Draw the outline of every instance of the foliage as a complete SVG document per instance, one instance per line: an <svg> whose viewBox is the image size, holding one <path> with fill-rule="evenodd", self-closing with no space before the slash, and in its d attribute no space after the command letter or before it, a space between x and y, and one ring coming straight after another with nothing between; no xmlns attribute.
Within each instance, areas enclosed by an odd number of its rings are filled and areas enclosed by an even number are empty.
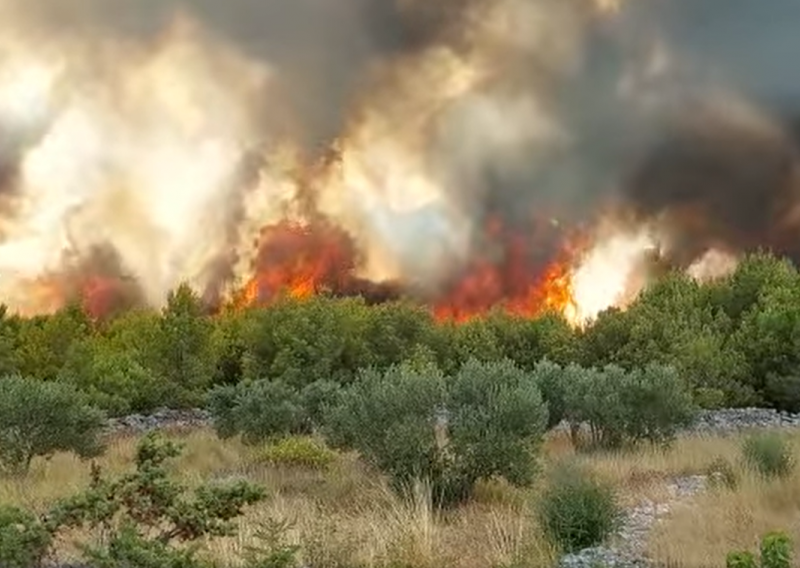
<svg viewBox="0 0 800 568"><path fill-rule="evenodd" d="M356 449L371 463L388 476L396 489L403 490L420 477L435 482L445 483L445 465L435 426L437 412L443 405L445 393L444 376L436 369L415 370L404 366L395 366L383 373L374 369L364 370L354 384L343 392L338 404L326 412L325 433L329 443L335 447Z"/></svg>
<svg viewBox="0 0 800 568"><path fill-rule="evenodd" d="M135 471L115 479L105 479L97 467L93 468L92 484L86 491L58 502L48 515L44 524L54 532L66 528L89 528L100 532L103 537L82 547L88 560L100 568L121 568L132 565L144 568L192 568L202 565L196 557L196 547L184 544L196 543L208 537L230 536L235 534L233 520L242 515L244 507L262 500L266 496L263 490L246 482L236 482L223 485L203 485L191 491L169 478L166 461L180 455L180 447L152 433L141 440L137 450Z"/></svg>
<svg viewBox="0 0 800 568"><path fill-rule="evenodd" d="M792 559L793 553L791 540L787 535L781 532L770 532L762 538L760 550L761 556L761 564L762 568L790 568L792 565Z"/></svg>
<svg viewBox="0 0 800 568"><path fill-rule="evenodd" d="M0 509L0 566L7 568L29 568L39 565L49 550L53 539L52 535L38 518L29 512L3 505Z"/></svg>
<svg viewBox="0 0 800 568"><path fill-rule="evenodd" d="M687 387L673 368L656 365L648 365L642 369L627 371L612 364L602 369L586 369L573 365L564 369L561 380L564 399L565 417L573 427L576 445L581 445L582 441L577 439L578 425L587 423L590 430L590 445L609 448L641 442L666 443L674 437L679 428L690 424L694 417L695 407Z"/></svg>
<svg viewBox="0 0 800 568"><path fill-rule="evenodd" d="M217 433L223 438L229 438L241 434L244 442L250 444L255 444L299 431L303 421L303 414L300 395L285 383L281 381L262 380L215 388L209 395L209 407Z"/></svg>
<svg viewBox="0 0 800 568"><path fill-rule="evenodd" d="M760 545L760 564L756 562L756 557L754 553L749 551L735 551L728 554L726 560L726 568L788 568L792 566L793 552L793 546L790 538L784 532L770 532L762 537Z"/></svg>
<svg viewBox="0 0 800 568"><path fill-rule="evenodd" d="M551 538L566 552L572 552L593 546L602 542L616 530L621 518L621 511L612 487L592 477L587 471L573 463L563 463L554 470L550 477L550 482L539 501L538 510L540 522Z"/></svg>
<svg viewBox="0 0 800 568"><path fill-rule="evenodd" d="M753 435L746 439L742 448L744 458L748 466L765 477L787 477L794 468L794 459L792 453L792 449L783 436L775 433Z"/></svg>
<svg viewBox="0 0 800 568"><path fill-rule="evenodd" d="M484 364L471 359L458 372L449 386L446 401L448 416L446 453L451 456L469 487L479 480L501 477L516 485L524 486L532 482L536 468L535 459L547 421L547 409L536 381L509 360Z"/></svg>
<svg viewBox="0 0 800 568"><path fill-rule="evenodd" d="M758 568L758 566L755 555L751 552L747 551L736 551L728 553L726 560L726 568Z"/></svg>
<svg viewBox="0 0 800 568"><path fill-rule="evenodd" d="M564 390L554 367L596 369L610 379L619 368L629 373L661 373L672 367L701 408L764 405L784 410L800 409L800 304L800 275L791 263L760 252L744 258L732 276L703 284L681 273L665 273L625 310L609 309L584 329L574 329L556 313L532 319L496 312L466 323L436 322L429 309L403 301L372 306L362 299L339 299L322 295L303 300L280 299L265 307L211 314L200 297L184 284L173 292L162 310L138 310L112 314L99 321L89 317L80 304L72 303L51 315L22 318L0 307L0 376L17 374L46 382L61 382L87 394L93 404L114 415L205 404L210 389L269 381L287 386L301 397L291 403L302 408L301 424L290 427L306 433L322 427L323 406L334 404L340 388L355 382L365 368L381 373L403 363L437 367L444 375L454 375L471 359L487 363L509 360L535 377L550 408L548 426L554 426L567 412ZM651 423L643 436L669 439L670 433ZM671 380L672 396L683 398L683 391ZM637 391L646 398L654 394L650 386ZM603 421L623 420L607 412Z"/></svg>
<svg viewBox="0 0 800 568"><path fill-rule="evenodd" d="M24 474L29 470L33 458L37 456L48 457L59 451L72 452L83 458L95 457L103 451L99 438L105 423L104 414L87 403L86 397L61 384L44 382L17 376L0 378L0 468L7 473Z"/></svg>
<svg viewBox="0 0 800 568"><path fill-rule="evenodd" d="M388 475L395 489L406 491L418 478L430 482L436 503L443 505L458 503L470 495L477 480L502 477L514 484L524 485L530 482L535 471L535 457L544 429L547 413L536 383L511 362L485 363L471 360L452 378L447 379L435 368L394 367L383 373L369 369L342 395L339 405L329 410L326 422L326 432L330 442L338 447L357 449L369 462Z"/></svg>
<svg viewBox="0 0 800 568"><path fill-rule="evenodd" d="M800 376L796 375L780 376L771 373L767 378L764 390L764 399L770 403L773 407L781 411L793 413L800 413Z"/></svg>
<svg viewBox="0 0 800 568"><path fill-rule="evenodd" d="M262 544L261 546L250 546L244 554L245 568L295 568L299 564L297 558L299 547L294 545L290 545L285 542L285 535L291 527L289 523L285 521L269 520L261 524L260 528L256 531L255 536Z"/></svg>
<svg viewBox="0 0 800 568"><path fill-rule="evenodd" d="M300 467L315 470L325 470L335 461L337 454L316 438L292 436L285 438L267 446L259 453L259 457L266 462L279 466Z"/></svg>

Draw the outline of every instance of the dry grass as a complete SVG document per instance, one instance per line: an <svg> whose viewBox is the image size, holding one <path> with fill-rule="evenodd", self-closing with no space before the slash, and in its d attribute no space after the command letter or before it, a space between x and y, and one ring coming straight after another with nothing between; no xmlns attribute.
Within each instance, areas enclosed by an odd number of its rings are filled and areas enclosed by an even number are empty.
<svg viewBox="0 0 800 568"><path fill-rule="evenodd" d="M651 537L650 549L653 557L689 568L719 565L729 551L741 549L756 550L760 538L767 532L774 530L785 531L796 543L800 543L800 471L794 471L792 475L782 480L769 480L755 474L745 467L737 451L727 451L726 456L740 481L735 489L715 488L699 496L684 506L677 508L668 520L656 528ZM800 447L800 434L791 434L790 439L796 456ZM730 450L730 441L725 448Z"/></svg>
<svg viewBox="0 0 800 568"><path fill-rule="evenodd" d="M352 456L340 456L329 469L321 471L275 467L258 460L259 452L232 441L221 442L209 430L178 434L186 449L174 466L175 475L191 485L210 480L244 477L269 488L270 499L251 509L241 521L239 536L210 543L210 554L221 561L234 563L246 546L255 544L254 536L263 522L273 519L290 521L289 542L301 546L304 558L310 565L337 568L386 566L390 562L412 568L485 568L489 566L548 566L556 553L541 535L531 512L537 489L518 491L499 483L482 485L473 504L447 516L432 509L429 492L420 485L409 502L396 498L378 477ZM545 445L546 467L565 457L575 457L620 487L623 501L629 505L644 499L665 500L667 482L677 476L704 473L715 460L724 459L733 465L742 481L735 490L717 489L695 498L690 504L679 508L653 532L650 549L655 559L684 567L720 565L729 549L753 546L759 536L770 529L785 529L800 542L800 473L782 481L770 483L748 473L739 462L741 438L681 439L667 451L654 449L603 454L576 455L567 436L551 436ZM26 480L0 480L0 501L41 510L54 500L84 488L89 480L89 465L62 454L47 462L38 460ZM108 471L117 473L130 469L137 440L129 438L115 439L100 464Z"/></svg>

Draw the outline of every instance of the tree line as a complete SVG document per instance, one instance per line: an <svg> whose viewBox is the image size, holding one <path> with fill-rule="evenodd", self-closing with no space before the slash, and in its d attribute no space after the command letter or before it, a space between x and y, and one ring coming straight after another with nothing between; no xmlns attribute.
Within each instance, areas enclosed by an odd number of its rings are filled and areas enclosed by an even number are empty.
<svg viewBox="0 0 800 568"><path fill-rule="evenodd" d="M426 308L403 302L369 306L362 299L337 299L321 296L302 301L280 300L268 306L209 316L201 300L185 285L171 294L164 310L132 310L105 321L94 321L75 303L52 315L24 318L0 310L0 374L65 384L87 395L94 404L113 416L164 407L203 407L214 388L264 381L279 383L295 393L323 391L331 385L349 386L365 368L380 373L407 362L431 365L445 375L453 375L469 361L490 362L509 360L521 370L532 373L543 360L564 367L576 365L586 369L602 369L611 364L630 373L654 364L672 368L688 384L694 401L702 407L765 406L800 412L800 275L791 263L762 252L748 256L731 276L703 285L680 273L669 274L648 288L628 310L606 310L586 329L573 329L556 313L533 319L516 318L498 311L465 324L437 323Z"/></svg>

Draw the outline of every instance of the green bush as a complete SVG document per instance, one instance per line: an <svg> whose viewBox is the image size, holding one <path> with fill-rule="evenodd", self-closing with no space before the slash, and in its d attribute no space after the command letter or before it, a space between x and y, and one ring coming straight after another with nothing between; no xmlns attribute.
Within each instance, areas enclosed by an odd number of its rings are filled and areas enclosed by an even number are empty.
<svg viewBox="0 0 800 568"><path fill-rule="evenodd" d="M690 426L695 418L696 410L690 390L673 367L657 365L648 365L642 369L627 373L622 382L616 385L621 390L620 397L625 415L625 436L634 443L642 441L659 444L672 441L679 429Z"/></svg>
<svg viewBox="0 0 800 568"><path fill-rule="evenodd" d="M337 454L323 443L317 439L310 437L298 437L294 436L283 439L264 448L258 455L261 459L273 465L279 466L298 467L316 470L325 470L337 459Z"/></svg>
<svg viewBox="0 0 800 568"><path fill-rule="evenodd" d="M761 564L762 568L790 568L792 564L793 549L791 539L785 534L781 532L770 532L762 538L760 549L761 557Z"/></svg>
<svg viewBox="0 0 800 568"><path fill-rule="evenodd" d="M0 565L4 568L29 568L39 565L49 550L53 540L52 534L45 527L39 519L31 513L15 508L3 506L0 510Z"/></svg>
<svg viewBox="0 0 800 568"><path fill-rule="evenodd" d="M88 404L84 396L65 385L12 376L0 379L0 469L7 473L24 474L29 470L32 459L37 456L50 456L59 451L72 452L83 458L96 457L102 453L103 447L100 441L100 436L105 425L105 416L101 411Z"/></svg>
<svg viewBox="0 0 800 568"><path fill-rule="evenodd" d="M764 398L766 403L778 410L788 412L795 413L800 412L800 376L784 376L770 375L767 379L764 389Z"/></svg>
<svg viewBox="0 0 800 568"><path fill-rule="evenodd" d="M622 513L617 501L615 491L611 486L596 479L578 465L567 463L557 467L551 475L549 485L542 495L538 505L538 511L540 522L552 540L566 552L572 552L600 544L618 528Z"/></svg>
<svg viewBox="0 0 800 568"><path fill-rule="evenodd" d="M196 558L197 546L182 546L211 538L235 535L234 519L242 515L244 507L262 500L265 496L263 489L245 482L222 484L204 484L191 491L169 478L165 463L180 454L180 448L156 434L151 434L142 439L137 450L135 471L115 479L105 479L98 468L93 468L92 483L87 491L58 502L46 517L45 524L52 532L77 528L88 529L97 538L81 546L86 559L96 568L196 568L204 565Z"/></svg>
<svg viewBox="0 0 800 568"><path fill-rule="evenodd" d="M252 383L248 382L233 386L221 386L212 390L208 398L208 403L214 426L219 436L225 439L240 435L245 443L256 444L272 439L298 432L302 429L303 419L302 399L296 391L281 381L260 380Z"/></svg>
<svg viewBox="0 0 800 568"><path fill-rule="evenodd" d="M738 551L730 552L726 558L726 568L791 568L793 558L793 547L790 539L784 532L771 532L762 537L760 545L760 567L753 552L747 551Z"/></svg>
<svg viewBox="0 0 800 568"><path fill-rule="evenodd" d="M404 490L418 478L427 479L434 483L444 481L442 455L435 429L435 418L444 401L444 379L441 373L432 367L422 370L415 370L405 366L396 366L383 373L373 369L364 370L353 385L344 390L337 405L326 410L325 436L333 447L358 450L365 459L387 475L396 489Z"/></svg>
<svg viewBox="0 0 800 568"><path fill-rule="evenodd" d="M690 424L694 418L696 410L689 390L672 367L649 365L641 370L627 371L617 366L610 365L601 370L587 369L572 365L564 369L562 381L569 388L564 388L565 416L572 426L576 445L580 446L584 443L577 437L579 424L588 424L590 433L589 445L593 447L616 448L628 444L643 442L664 444L672 440L679 429Z"/></svg>
<svg viewBox="0 0 800 568"><path fill-rule="evenodd" d="M477 481L501 477L515 485L524 486L532 482L536 469L536 458L547 422L548 412L535 378L523 371L509 360L490 363L481 363L474 359L467 362L450 382L446 402L448 414L446 454L452 456L454 466L461 469L460 475L470 487Z"/></svg>
<svg viewBox="0 0 800 568"><path fill-rule="evenodd" d="M726 568L758 568L755 555L751 552L747 551L737 551L728 553L726 560Z"/></svg>
<svg viewBox="0 0 800 568"><path fill-rule="evenodd" d="M785 477L789 475L795 466L791 448L784 436L774 433L751 435L744 443L742 448L744 459L748 466L765 477Z"/></svg>
<svg viewBox="0 0 800 568"><path fill-rule="evenodd" d="M323 425L324 413L326 408L336 404L342 388L340 384L332 381L317 381L305 387L300 394L299 403L302 413L304 424L304 429L310 432L320 429Z"/></svg>
<svg viewBox="0 0 800 568"><path fill-rule="evenodd" d="M549 430L560 424L566 418L566 396L565 392L568 387L564 379L564 371L562 367L547 360L545 360L535 365L533 372L533 379L539 387L543 398L547 405L548 412L547 429Z"/></svg>
<svg viewBox="0 0 800 568"><path fill-rule="evenodd" d="M365 371L357 382L343 393L341 403L331 410L326 420L328 439L336 446L356 449L371 463L387 474L395 489L404 492L418 479L430 482L435 503L442 506L454 505L469 497L477 480L502 477L513 484L524 485L531 481L535 472L535 457L546 423L547 412L536 383L510 361L484 364L473 360L466 363L454 378L446 380L436 368L395 367L382 374L376 371Z"/></svg>

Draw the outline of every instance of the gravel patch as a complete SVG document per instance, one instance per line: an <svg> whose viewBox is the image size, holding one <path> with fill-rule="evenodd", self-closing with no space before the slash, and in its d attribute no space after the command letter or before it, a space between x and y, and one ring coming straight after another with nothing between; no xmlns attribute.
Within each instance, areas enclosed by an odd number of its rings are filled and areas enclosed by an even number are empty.
<svg viewBox="0 0 800 568"><path fill-rule="evenodd" d="M800 415L760 408L745 408L741 409L727 409L701 412L694 424L682 432L683 435L727 435L753 429L777 429L800 428ZM149 415L136 414L120 418L110 419L107 431L114 433L129 433L134 434L145 433L153 430L190 428L208 426L212 423L210 415L207 411L200 409L180 410L160 409ZM446 414L437 416L438 423L446 423ZM569 427L565 422L556 429L568 431Z"/></svg>
<svg viewBox="0 0 800 568"><path fill-rule="evenodd" d="M698 435L720 435L733 434L752 429L783 429L800 427L800 414L795 414L768 409L758 408L743 408L741 409L727 409L701 412L695 423L686 433Z"/></svg>

